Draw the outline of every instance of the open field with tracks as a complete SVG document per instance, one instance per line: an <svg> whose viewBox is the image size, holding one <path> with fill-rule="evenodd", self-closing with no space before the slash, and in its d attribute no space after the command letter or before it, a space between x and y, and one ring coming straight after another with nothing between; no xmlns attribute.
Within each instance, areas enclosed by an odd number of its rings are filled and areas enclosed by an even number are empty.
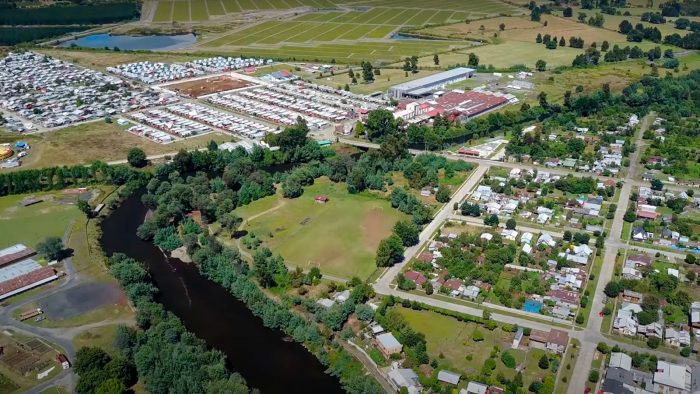
<svg viewBox="0 0 700 394"><path fill-rule="evenodd" d="M334 184L322 177L314 185L307 187L301 197L294 199L283 199L278 195L267 197L256 201L236 211L244 220L244 230L255 234L262 242L262 246L267 246L275 253L281 254L287 263L307 269L318 265L322 273L349 279L355 275L365 280L376 268L374 258L379 242L390 235L394 223L408 217L391 207L388 201L370 194L349 194L346 190L345 184ZM330 199L325 205L314 202L315 196L325 195Z"/></svg>

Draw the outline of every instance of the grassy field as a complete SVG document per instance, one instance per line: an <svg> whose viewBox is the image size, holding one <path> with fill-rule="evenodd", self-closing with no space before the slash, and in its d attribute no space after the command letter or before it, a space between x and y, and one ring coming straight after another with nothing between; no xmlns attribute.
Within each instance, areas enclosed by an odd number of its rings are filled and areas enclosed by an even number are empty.
<svg viewBox="0 0 700 394"><path fill-rule="evenodd" d="M339 87L343 88L348 83L351 92L362 94L369 94L378 91L385 91L390 87L394 85L418 78L422 78L438 72L430 70L421 70L416 75L409 72L407 78L405 71L398 69L381 69L381 75L375 75L375 81L368 84L362 82L361 75L361 69L357 67L353 69L359 82L355 85L351 85L351 78L349 78L348 73L344 73L317 79L313 81L318 84L330 86L335 88Z"/></svg>
<svg viewBox="0 0 700 394"><path fill-rule="evenodd" d="M307 10L324 11L319 13L307 14L306 19L325 19L316 15L352 13L344 18L349 20L364 14L366 10L386 9L411 11L402 18L405 23L423 24L428 23L439 23L449 20L459 21L467 19L474 19L506 13L524 12L518 8L497 0L470 0L466 1L450 0L438 0L430 2L430 7L426 7L426 3L418 0L386 0L381 2L374 0L269 0L256 1L250 0L160 0L158 4L152 22L163 23L175 21L179 22L204 21L220 15L244 12L269 10L280 11L293 8L308 7ZM356 7L359 11L341 11L340 4ZM392 17L397 15L388 11L383 17Z"/></svg>
<svg viewBox="0 0 700 394"><path fill-rule="evenodd" d="M365 279L375 270L374 256L379 242L388 236L395 222L407 218L407 216L391 208L388 201L366 194L348 194L344 184L332 184L328 179L319 179L314 185L307 187L301 197L294 199L283 199L279 196L272 196L252 203L236 211L245 221L244 229L255 234L263 241L263 245L282 255L288 263L305 269L317 265L323 273L348 279L355 276ZM318 204L313 199L319 195L329 196L329 201L325 204Z"/></svg>
<svg viewBox="0 0 700 394"><path fill-rule="evenodd" d="M181 53L153 53L145 52L141 53L127 52L102 51L82 50L66 48L59 49L50 48L43 48L37 51L84 67L104 70L108 67L126 63L143 61L160 62L177 62L197 59L205 57L204 55Z"/></svg>
<svg viewBox="0 0 700 394"><path fill-rule="evenodd" d="M82 215L75 205L48 201L54 197L61 197L60 193L43 194L39 193L32 194L47 201L26 207L19 206L18 202L29 195L19 195L0 197L0 240L2 240L1 249L16 243L22 243L33 248L38 242L49 236L63 236L68 224Z"/></svg>
<svg viewBox="0 0 700 394"><path fill-rule="evenodd" d="M462 372L463 376L478 374L494 347L498 347L502 351L506 350L513 355L519 365L523 366L523 375L524 387L528 387L531 382L543 380L551 372L540 370L537 364L544 351L536 349L527 351L510 349L515 333L504 332L499 329L490 331L474 323L465 323L452 318L428 311L418 311L399 307L399 311L406 319L410 326L419 332L424 334L427 342L427 350L430 357L437 359L441 368ZM507 368L499 359L493 377L500 373L512 380L517 371ZM472 333L478 328L484 337L484 341L476 342L472 340Z"/></svg>
<svg viewBox="0 0 700 394"><path fill-rule="evenodd" d="M568 387L574 371L574 367L579 351L580 344L578 340L572 338L571 342L563 359L555 389L555 394L566 394L568 390Z"/></svg>
<svg viewBox="0 0 700 394"><path fill-rule="evenodd" d="M31 144L32 148L29 156L24 159L18 170L51 166L86 164L95 160L110 161L125 159L129 150L136 147L141 148L148 155L154 155L175 152L181 149L203 148L211 139L220 142L230 141L235 138L226 134L213 133L169 144L159 144L144 138L126 132L124 128L114 123L108 124L102 121L97 121L69 127L60 130L21 138ZM18 138L13 135L0 135L0 139L13 140Z"/></svg>
<svg viewBox="0 0 700 394"><path fill-rule="evenodd" d="M118 325L107 325L101 327L90 329L79 334L73 338L73 344L76 349L86 346L97 346L110 353L116 352L116 349L114 345L114 338Z"/></svg>

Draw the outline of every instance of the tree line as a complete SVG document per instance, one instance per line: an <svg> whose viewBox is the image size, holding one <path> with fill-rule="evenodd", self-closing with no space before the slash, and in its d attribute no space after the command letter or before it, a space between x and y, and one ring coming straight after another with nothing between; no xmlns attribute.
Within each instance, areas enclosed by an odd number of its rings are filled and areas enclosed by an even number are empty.
<svg viewBox="0 0 700 394"><path fill-rule="evenodd" d="M122 2L87 5L52 6L33 8L24 8L4 9L0 14L0 25L44 25L93 24L100 24L116 22L135 18L139 16L140 12L140 4L136 2Z"/></svg>

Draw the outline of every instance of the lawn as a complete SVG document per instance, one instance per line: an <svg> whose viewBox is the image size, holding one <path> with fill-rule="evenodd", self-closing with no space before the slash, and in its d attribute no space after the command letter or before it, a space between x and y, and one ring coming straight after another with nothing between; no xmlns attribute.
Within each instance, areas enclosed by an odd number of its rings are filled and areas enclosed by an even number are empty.
<svg viewBox="0 0 700 394"><path fill-rule="evenodd" d="M87 346L97 346L109 353L115 354L116 350L114 343L114 340L118 325L108 325L90 329L82 332L73 338L73 344L76 349Z"/></svg>
<svg viewBox="0 0 700 394"><path fill-rule="evenodd" d="M322 178L313 185L306 188L302 196L295 199L282 199L281 196L262 199L238 210L238 214L247 219L243 229L256 234L263 241L263 245L282 255L289 264L306 268L318 266L324 274L348 279L355 276L365 279L376 269L374 257L379 242L390 235L394 223L408 217L391 207L388 201L369 194L348 194L345 184L333 184L327 178ZM325 204L315 203L314 197L325 194L330 200ZM280 198L279 202L275 205L273 198Z"/></svg>
<svg viewBox="0 0 700 394"><path fill-rule="evenodd" d="M110 161L126 159L129 150L137 147L142 149L148 155L153 155L176 152L181 149L190 149L206 147L207 143L212 139L218 142L232 141L234 137L219 133L213 133L168 144L159 144L142 137L131 134L115 123L106 123L102 120L68 127L55 131L32 136L22 137L22 139L30 143L32 149L18 170L53 166L87 164L95 160ZM18 137L5 135L5 138L15 139Z"/></svg>
<svg viewBox="0 0 700 394"><path fill-rule="evenodd" d="M49 236L55 236L62 237L70 222L77 219L82 215L75 205L50 201L54 197L60 197L60 193L45 194L40 192L32 194L45 199L45 201L37 204L25 207L20 206L18 202L29 195L17 195L0 197L0 240L3 240L0 249L17 243L22 243L30 247L35 247L37 243Z"/></svg>
<svg viewBox="0 0 700 394"><path fill-rule="evenodd" d="M500 328L490 331L475 323L465 323L452 318L429 311L419 311L397 307L412 328L425 335L429 357L438 359L439 367L461 372L463 376L478 374L485 362L490 356L491 350L496 346L511 353L519 365L524 365L523 376L524 386L528 387L531 382L543 380L550 372L539 369L537 364L544 351L536 349L527 351L510 349L515 333L503 332ZM511 380L516 374L515 369L508 369L499 359L493 376L501 373ZM478 328L484 337L484 341L478 342L472 341L472 334Z"/></svg>
<svg viewBox="0 0 700 394"><path fill-rule="evenodd" d="M580 344L578 340L572 339L562 362L558 376L558 380L556 383L555 394L566 394L570 380L571 380L579 351Z"/></svg>

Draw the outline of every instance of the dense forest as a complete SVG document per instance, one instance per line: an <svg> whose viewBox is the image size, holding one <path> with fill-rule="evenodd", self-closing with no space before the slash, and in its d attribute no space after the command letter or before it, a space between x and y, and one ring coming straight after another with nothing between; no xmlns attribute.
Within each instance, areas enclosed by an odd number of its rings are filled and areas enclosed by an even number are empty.
<svg viewBox="0 0 700 394"><path fill-rule="evenodd" d="M109 3L89 5L53 6L33 8L9 8L3 9L0 13L0 25L45 25L96 24L111 23L135 18L139 16L140 12L140 6L138 2L129 2Z"/></svg>
<svg viewBox="0 0 700 394"><path fill-rule="evenodd" d="M30 27L26 28L22 27L0 27L0 46L10 46L25 42L29 42L42 39L59 36L70 33L83 31L95 27L91 25L84 26L52 26L48 27L44 26L38 27Z"/></svg>

